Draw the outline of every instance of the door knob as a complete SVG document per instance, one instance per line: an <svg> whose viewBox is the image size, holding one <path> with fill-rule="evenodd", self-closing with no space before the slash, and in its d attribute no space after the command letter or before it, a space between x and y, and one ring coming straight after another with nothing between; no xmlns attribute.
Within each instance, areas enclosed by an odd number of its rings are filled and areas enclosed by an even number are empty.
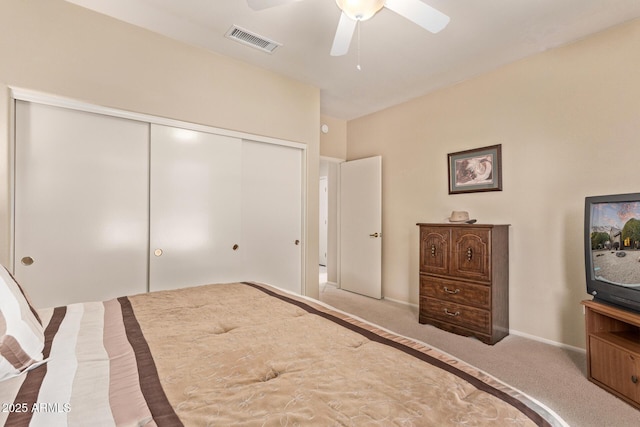
<svg viewBox="0 0 640 427"><path fill-rule="evenodd" d="M298 240L296 239L294 243L296 244L294 245L299 245L300 244L300 240Z"/></svg>
<svg viewBox="0 0 640 427"><path fill-rule="evenodd" d="M28 256L27 257L23 257L21 260L21 263L26 266L29 266L33 264L34 263L34 259L32 257Z"/></svg>
<svg viewBox="0 0 640 427"><path fill-rule="evenodd" d="M368 236L376 238L381 237L381 233L376 233L378 232L371 234Z"/></svg>

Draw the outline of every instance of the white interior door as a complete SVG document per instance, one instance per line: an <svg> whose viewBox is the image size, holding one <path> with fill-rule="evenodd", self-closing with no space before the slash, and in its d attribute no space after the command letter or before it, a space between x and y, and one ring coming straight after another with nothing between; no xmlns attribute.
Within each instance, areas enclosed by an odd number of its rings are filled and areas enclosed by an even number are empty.
<svg viewBox="0 0 640 427"><path fill-rule="evenodd" d="M15 159L15 205L14 272L18 281L23 285L37 307L56 306L83 301L102 300L124 295L147 292L148 205L148 123L16 100Z"/></svg>
<svg viewBox="0 0 640 427"><path fill-rule="evenodd" d="M319 184L319 258L319 265L323 266L327 266L328 238L328 181L327 177L321 177Z"/></svg>
<svg viewBox="0 0 640 427"><path fill-rule="evenodd" d="M382 160L380 156L341 163L340 172L340 288L378 299L382 298L381 283L382 223Z"/></svg>
<svg viewBox="0 0 640 427"><path fill-rule="evenodd" d="M303 151L297 148L244 140L243 145L242 215L243 243L240 248L243 254L245 278L270 284L298 293L302 293L302 249L304 243L302 237L302 169Z"/></svg>
<svg viewBox="0 0 640 427"><path fill-rule="evenodd" d="M154 124L151 128L150 242L150 290L162 290L214 283L239 281L242 277L241 228L242 139Z"/></svg>

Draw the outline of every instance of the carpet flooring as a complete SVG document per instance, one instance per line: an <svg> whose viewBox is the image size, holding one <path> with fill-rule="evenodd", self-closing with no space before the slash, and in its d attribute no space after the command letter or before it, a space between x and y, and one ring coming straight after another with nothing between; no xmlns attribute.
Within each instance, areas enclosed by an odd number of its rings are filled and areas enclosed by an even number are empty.
<svg viewBox="0 0 640 427"><path fill-rule="evenodd" d="M417 307L384 300L377 300L338 289L328 283L320 286L320 300L336 308L353 314L402 335L419 340L461 359L477 367L543 403L564 419L570 426L583 427L599 427L610 426L623 427L640 426L640 412L625 402L588 381L586 375L586 357L584 352L562 348L511 334L492 347L472 338L464 337L442 331L432 326L419 324Z"/></svg>

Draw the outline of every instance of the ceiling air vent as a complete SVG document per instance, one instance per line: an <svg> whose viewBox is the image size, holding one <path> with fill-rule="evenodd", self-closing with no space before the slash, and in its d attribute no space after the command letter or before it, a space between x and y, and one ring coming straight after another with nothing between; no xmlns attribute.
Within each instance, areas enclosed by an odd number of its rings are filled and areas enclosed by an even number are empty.
<svg viewBox="0 0 640 427"><path fill-rule="evenodd" d="M250 32L234 25L229 30L224 36L228 38L263 51L269 53L273 53L273 51L281 45L281 44Z"/></svg>

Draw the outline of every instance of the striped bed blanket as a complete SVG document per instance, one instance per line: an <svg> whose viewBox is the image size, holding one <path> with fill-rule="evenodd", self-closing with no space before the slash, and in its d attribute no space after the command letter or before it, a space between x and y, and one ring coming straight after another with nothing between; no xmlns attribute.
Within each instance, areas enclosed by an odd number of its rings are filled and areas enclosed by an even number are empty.
<svg viewBox="0 0 640 427"><path fill-rule="evenodd" d="M349 426L407 426L488 425L547 426L566 425L556 414L520 392L465 363L417 341L402 337L318 302L257 283L230 283L143 294L106 301L77 304L38 311L45 328L44 364L24 374L0 383L0 424L11 426L232 426L340 425Z"/></svg>

